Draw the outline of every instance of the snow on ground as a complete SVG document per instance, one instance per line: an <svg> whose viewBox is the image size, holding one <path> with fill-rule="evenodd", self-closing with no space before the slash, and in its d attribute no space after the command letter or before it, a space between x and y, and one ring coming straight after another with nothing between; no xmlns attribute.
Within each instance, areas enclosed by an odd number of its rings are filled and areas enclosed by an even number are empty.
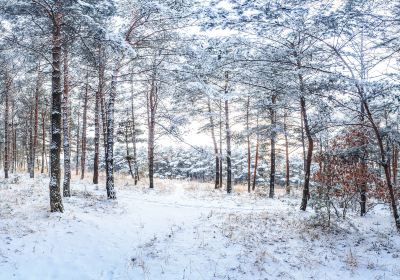
<svg viewBox="0 0 400 280"><path fill-rule="evenodd" d="M19 177L0 181L0 279L213 279L400 279L400 237L394 230L387 208L381 207L363 218L352 216L346 224L331 230L313 227L310 223L312 212L301 213L298 209L298 198L282 196L273 200L244 193L229 195L201 184L175 181L159 181L155 190L148 190L144 185L133 187L129 181L117 180L117 201L107 201L103 185L98 188L87 181L72 180L73 197L64 199L65 213L48 213L48 178L39 175L37 179L30 179L23 175Z"/></svg>

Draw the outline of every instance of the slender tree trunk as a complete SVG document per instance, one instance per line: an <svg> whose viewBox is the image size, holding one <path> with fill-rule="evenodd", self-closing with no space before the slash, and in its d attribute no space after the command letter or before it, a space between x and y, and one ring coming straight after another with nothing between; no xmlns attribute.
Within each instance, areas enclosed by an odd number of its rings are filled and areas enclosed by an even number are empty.
<svg viewBox="0 0 400 280"><path fill-rule="evenodd" d="M250 97L249 95L247 99L246 110L246 119L247 139L247 183L248 191L250 194L251 190L251 152L250 133L249 123L250 113Z"/></svg>
<svg viewBox="0 0 400 280"><path fill-rule="evenodd" d="M271 125L272 130L271 133L271 144L270 165L270 182L269 197L272 198L274 197L275 185L276 162L276 147L275 149L276 143L276 107L275 109L276 101L276 95L272 95L272 102L270 111Z"/></svg>
<svg viewBox="0 0 400 280"><path fill-rule="evenodd" d="M69 131L69 99L69 65L68 50L64 49L63 57L64 63L63 73L64 77L64 85L63 108L63 134L64 142L63 140L64 156L64 171L63 192L63 197L70 197L71 195L70 191L71 169L71 159Z"/></svg>
<svg viewBox="0 0 400 280"><path fill-rule="evenodd" d="M219 184L220 176L219 171L219 154L218 147L215 134L215 127L214 120L212 116L211 103L210 98L208 98L208 103L207 101L208 108L209 118L211 129L211 134L214 147L215 161L215 189L217 189L220 187Z"/></svg>
<svg viewBox="0 0 400 280"><path fill-rule="evenodd" d="M128 164L129 172L133 180L134 178L135 180L135 176L133 171L131 162L132 160L129 150L129 143L128 139L129 129L129 122L125 122L124 125L124 136L126 151L126 157Z"/></svg>
<svg viewBox="0 0 400 280"><path fill-rule="evenodd" d="M79 173L79 167L80 149L80 110L81 104L79 101L77 116L77 126L76 143L76 149L75 166L75 174L78 175Z"/></svg>
<svg viewBox="0 0 400 280"><path fill-rule="evenodd" d="M50 156L50 182L49 186L50 192L50 206L51 212L63 212L63 207L60 190L60 154L62 142L61 139L61 98L62 94L61 89L61 28L62 14L58 11L56 11L53 20L53 36L52 59L52 66L53 70L52 75L52 97L51 120L51 133ZM56 4L57 8L62 5L60 0L56 0Z"/></svg>
<svg viewBox="0 0 400 280"><path fill-rule="evenodd" d="M131 113L132 125L131 127L132 131L131 131L133 149L133 153L134 173L134 185L136 186L138 182L139 178L139 174L137 156L137 146L136 127L136 121L134 105L134 93L133 82L133 78L132 76L131 87Z"/></svg>
<svg viewBox="0 0 400 280"><path fill-rule="evenodd" d="M398 160L399 154L397 146L393 145L392 165L393 183L393 184L396 188L397 184L397 180L398 166Z"/></svg>
<svg viewBox="0 0 400 280"><path fill-rule="evenodd" d="M88 77L89 73L87 71L86 82L84 99L83 118L82 122L83 122L82 132L81 161L81 180L84 179L85 174L86 158L87 135L87 116L88 100L88 96L89 84Z"/></svg>
<svg viewBox="0 0 400 280"><path fill-rule="evenodd" d="M30 158L31 163L30 178L34 178L35 161L36 157L36 151L38 139L38 121L39 101L39 97L41 82L41 76L40 61L37 68L37 79L35 93L35 98L34 115L33 136L33 141L31 144L31 155L30 153L31 159Z"/></svg>
<svg viewBox="0 0 400 280"><path fill-rule="evenodd" d="M300 115L301 125L300 130L301 128L301 139L302 147L303 165L303 171L305 170L306 166L306 152L305 143L304 126L304 119L303 114L301 109L300 111Z"/></svg>
<svg viewBox="0 0 400 280"><path fill-rule="evenodd" d="M225 105L225 116L226 136L227 154L226 158L227 164L227 193L231 193L232 191L232 184L231 163L231 133L230 129L229 110L229 103L227 98L228 90L228 74L226 71L225 76Z"/></svg>
<svg viewBox="0 0 400 280"><path fill-rule="evenodd" d="M155 77L154 76L152 83L151 89L148 98L148 130L149 128L148 135L148 158L149 180L149 186L151 189L154 188L154 155L155 133L155 118L157 99L157 88L154 81Z"/></svg>
<svg viewBox="0 0 400 280"><path fill-rule="evenodd" d="M116 199L116 193L114 187L114 160L113 156L114 140L114 116L116 92L116 86L118 73L119 63L117 63L113 72L111 84L110 94L107 112L108 116L107 121L107 150L106 155L107 153L106 164L106 181L107 199Z"/></svg>
<svg viewBox="0 0 400 280"><path fill-rule="evenodd" d="M303 190L302 200L300 209L304 211L306 210L309 197L310 196L309 191L310 176L311 170L312 157L313 153L314 143L309 125L307 116L305 98L302 96L300 99L302 114L303 116L304 126L307 137L308 144L306 161L305 170L305 176Z"/></svg>
<svg viewBox="0 0 400 280"><path fill-rule="evenodd" d="M4 121L4 171L6 180L9 176L8 171L9 173L9 120L9 98L11 87L11 80L9 76L7 74L6 80L5 95L5 99L4 104L5 102Z"/></svg>
<svg viewBox="0 0 400 280"><path fill-rule="evenodd" d="M33 166L34 162L33 157L33 112L32 97L30 98L29 113L30 111L29 120L29 147L27 156L28 166L28 172L30 176L30 178L34 178L34 170Z"/></svg>
<svg viewBox="0 0 400 280"><path fill-rule="evenodd" d="M255 161L254 165L253 176L253 181L252 190L254 191L256 186L257 172L258 165L259 151L259 133L257 132L256 141ZM258 116L257 118L256 124L257 126L257 131L258 131Z"/></svg>
<svg viewBox="0 0 400 280"><path fill-rule="evenodd" d="M222 132L222 102L220 98L219 105L219 143L220 141L219 150L219 188L222 188L223 182L223 166L222 147L222 143L223 139Z"/></svg>
<svg viewBox="0 0 400 280"><path fill-rule="evenodd" d="M44 109L42 106L41 116L42 124L42 143L41 160L41 171L42 175L44 173L45 157L45 143L46 135L45 118L47 109L47 105L46 104Z"/></svg>
<svg viewBox="0 0 400 280"><path fill-rule="evenodd" d="M99 156L100 134L100 108L101 98L103 94L104 75L105 69L102 56L103 54L102 49L103 48L99 47L99 66L98 81L99 79L98 90L96 91L95 102L95 135L94 142L95 146L94 155L93 180L93 184L98 184L99 170Z"/></svg>
<svg viewBox="0 0 400 280"><path fill-rule="evenodd" d="M387 153L384 147L383 139L381 135L380 128L376 124L373 117L368 104L365 98L362 102L364 107L367 114L368 119L373 129L378 143L381 159L381 166L383 167L385 175L386 183L389 193L391 203L392 213L397 231L400 232L400 219L397 207L397 200L394 189L393 184L391 180L391 174L389 161L387 157Z"/></svg>
<svg viewBox="0 0 400 280"><path fill-rule="evenodd" d="M290 194L290 175L289 156L289 150L288 137L287 118L287 112L285 109L284 118L284 129L285 147L285 160L286 174L285 183L286 193L289 194Z"/></svg>
<svg viewBox="0 0 400 280"><path fill-rule="evenodd" d="M14 102L11 102L11 144L10 142L12 150L9 153L11 157L12 158L8 160L11 164L11 173L14 173L16 170L15 166L16 158L15 152L16 150L16 131L14 123Z"/></svg>

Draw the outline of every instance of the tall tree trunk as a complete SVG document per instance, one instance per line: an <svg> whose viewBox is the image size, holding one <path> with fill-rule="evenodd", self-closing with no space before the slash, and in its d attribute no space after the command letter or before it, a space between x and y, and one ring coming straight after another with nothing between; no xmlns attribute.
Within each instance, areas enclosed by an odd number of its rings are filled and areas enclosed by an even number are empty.
<svg viewBox="0 0 400 280"><path fill-rule="evenodd" d="M30 178L34 178L34 170L33 166L34 162L33 155L33 112L32 97L30 98L29 113L30 111L29 120L29 147L27 156L28 164L28 173L30 174Z"/></svg>
<svg viewBox="0 0 400 280"><path fill-rule="evenodd" d="M134 185L136 186L138 182L139 178L139 173L137 157L137 146L136 127L136 121L134 105L134 89L133 85L134 85L133 81L133 77L132 75L131 86L131 118L132 124L131 128L132 130L131 132L133 149L133 153L134 173Z"/></svg>
<svg viewBox="0 0 400 280"><path fill-rule="evenodd" d="M222 146L223 139L222 132L222 102L220 98L219 103L219 145L220 143L219 148L219 188L222 188L223 182L223 165Z"/></svg>
<svg viewBox="0 0 400 280"><path fill-rule="evenodd" d="M397 146L393 145L392 164L393 183L393 184L396 188L397 184L397 178L398 166L398 162L399 152Z"/></svg>
<svg viewBox="0 0 400 280"><path fill-rule="evenodd" d="M68 51L65 47L64 49L63 57L64 63L63 73L64 77L64 85L63 108L63 135L64 139L63 143L64 153L64 171L63 192L64 197L71 197L70 191L71 169L71 159L69 131L69 64Z"/></svg>
<svg viewBox="0 0 400 280"><path fill-rule="evenodd" d="M288 137L287 118L287 110L285 110L284 117L284 129L285 147L285 165L286 169L285 173L285 185L286 193L289 194L290 194L290 175L289 156L289 148Z"/></svg>
<svg viewBox="0 0 400 280"><path fill-rule="evenodd" d="M218 147L215 134L215 127L214 120L212 116L211 103L210 98L208 98L208 103L207 101L208 108L209 118L211 129L211 134L214 147L215 161L215 189L217 189L220 187L219 182L220 178L219 169L219 154Z"/></svg>
<svg viewBox="0 0 400 280"><path fill-rule="evenodd" d="M30 158L31 163L30 178L34 178L34 172L36 155L36 151L38 139L38 125L39 97L41 82L41 76L40 61L37 67L37 78L35 92L35 98L34 115L33 136L33 140L31 148L31 160Z"/></svg>
<svg viewBox="0 0 400 280"><path fill-rule="evenodd" d="M98 57L99 61L98 78L98 90L96 91L95 102L95 111L94 109L95 117L95 136L94 141L95 147L94 151L93 180L93 184L98 184L99 170L99 156L100 134L100 109L101 97L103 96L104 80L104 75L105 69L102 56L103 54L101 45L99 48L99 53Z"/></svg>
<svg viewBox="0 0 400 280"><path fill-rule="evenodd" d="M114 116L116 92L116 86L118 73L119 63L117 63L113 72L111 84L110 94L107 112L108 117L107 120L107 148L106 155L107 153L106 164L106 181L107 199L116 199L116 193L114 187L114 160L113 156L114 140Z"/></svg>
<svg viewBox="0 0 400 280"><path fill-rule="evenodd" d="M9 169L9 102L11 86L11 79L7 74L6 80L5 95L5 99L4 124L4 173L6 180L9 176L9 173L8 175Z"/></svg>
<svg viewBox="0 0 400 280"><path fill-rule="evenodd" d="M149 180L149 188L154 188L154 156L155 134L155 117L158 99L157 94L158 89L157 88L155 79L155 75L152 79L152 83L150 91L148 95L147 102L148 110L148 158Z"/></svg>
<svg viewBox="0 0 400 280"><path fill-rule="evenodd" d="M41 115L42 125L42 143L41 160L41 171L42 175L44 173L45 159L45 146L46 134L45 119L47 108L47 104L45 104L45 108L42 107Z"/></svg>
<svg viewBox="0 0 400 280"><path fill-rule="evenodd" d="M52 75L52 97L51 120L51 133L50 156L50 182L49 186L50 192L50 206L51 212L63 212L63 207L60 190L60 154L62 142L61 139L61 98L62 94L61 89L61 28L62 15L60 11L56 11L53 20L53 35L52 58L52 66L53 70ZM56 0L56 4L57 8L62 5L60 0Z"/></svg>
<svg viewBox="0 0 400 280"><path fill-rule="evenodd" d="M15 164L17 159L16 158L16 129L14 123L14 102L11 102L11 144L10 142L12 150L9 153L11 157L11 159L9 159L9 163L11 163L11 173L14 173L16 170L16 164Z"/></svg>
<svg viewBox="0 0 400 280"><path fill-rule="evenodd" d="M81 104L79 101L77 116L77 126L76 143L76 149L75 166L75 174L78 175L79 173L79 167L80 149L80 110Z"/></svg>
<svg viewBox="0 0 400 280"><path fill-rule="evenodd" d="M256 186L257 170L258 166L259 150L259 141L258 124L258 117L257 115L257 119L256 123L257 129L256 144L255 159L253 175L253 181L252 190L254 191Z"/></svg>
<svg viewBox="0 0 400 280"><path fill-rule="evenodd" d="M227 164L227 193L231 193L232 191L232 181L231 160L231 133L230 129L229 110L229 103L227 93L228 95L228 74L226 71L225 76L225 116L226 136L227 154L226 158Z"/></svg>
<svg viewBox="0 0 400 280"><path fill-rule="evenodd" d="M247 183L248 191L250 194L251 190L251 152L250 133L249 123L250 115L250 97L249 95L247 99L246 110L246 119L247 139Z"/></svg>
<svg viewBox="0 0 400 280"><path fill-rule="evenodd" d="M276 95L272 95L271 100L272 101L271 106L270 112L271 126L272 129L271 134L271 144L270 165L270 182L269 197L272 198L274 197L275 185L276 160L276 147L275 149L276 143L276 107L275 109L276 101Z"/></svg>
<svg viewBox="0 0 400 280"><path fill-rule="evenodd" d="M83 115L83 121L82 119L83 124L82 128L81 157L81 180L84 179L85 174L86 158L87 135L87 117L88 97L89 83L88 79L89 71L87 71L84 100Z"/></svg>

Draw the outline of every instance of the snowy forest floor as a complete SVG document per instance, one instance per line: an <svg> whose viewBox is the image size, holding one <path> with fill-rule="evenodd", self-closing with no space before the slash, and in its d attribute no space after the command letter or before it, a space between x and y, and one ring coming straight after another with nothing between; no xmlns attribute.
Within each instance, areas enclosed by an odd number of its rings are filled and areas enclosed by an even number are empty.
<svg viewBox="0 0 400 280"><path fill-rule="evenodd" d="M50 213L48 202L48 179L40 174L33 180L24 175L14 175L10 180L0 180L0 279L205 279L400 279L400 237L394 230L389 211L386 207L377 208L362 218L350 213L347 222L328 230L312 226L312 210L303 213L298 210L299 200L296 195L288 197L282 194L273 199L243 192L227 195L222 191L213 190L212 185L181 181L158 181L154 190L147 189L143 183L135 187L130 180L119 179L116 184L117 200L107 201L102 181L98 188L86 180L72 179L72 198L64 198L64 213Z"/></svg>

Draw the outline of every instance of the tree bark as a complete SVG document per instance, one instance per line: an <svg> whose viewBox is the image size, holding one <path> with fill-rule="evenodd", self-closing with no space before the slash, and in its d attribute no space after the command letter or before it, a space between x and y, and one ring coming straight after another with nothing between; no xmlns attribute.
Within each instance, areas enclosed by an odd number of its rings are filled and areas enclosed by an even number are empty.
<svg viewBox="0 0 400 280"><path fill-rule="evenodd" d="M107 121L107 148L106 155L107 153L106 164L106 181L107 199L116 199L116 193L114 187L114 160L113 156L114 138L114 112L115 108L116 88L117 79L118 73L119 63L117 63L113 72L111 84L110 94L108 106L107 111L108 116Z"/></svg>
<svg viewBox="0 0 400 280"><path fill-rule="evenodd" d="M309 191L309 187L311 171L312 157L313 153L314 143L309 125L307 115L305 99L303 95L300 99L302 115L303 115L304 128L307 136L308 145L305 169L305 176L303 189L302 200L300 209L304 211L306 210L308 201L310 196ZM301 79L301 84L302 82L302 77Z"/></svg>
<svg viewBox="0 0 400 280"><path fill-rule="evenodd" d="M71 159L69 131L69 112L68 114L69 106L69 64L68 51L65 47L63 54L64 66L63 70L64 84L63 107L63 135L64 141L63 140L64 155L64 170L63 193L63 197L70 197L71 195L70 189L71 171Z"/></svg>
<svg viewBox="0 0 400 280"><path fill-rule="evenodd" d="M45 160L45 149L46 131L45 121L47 109L47 104L45 104L45 108L42 107L41 115L42 127L42 143L41 160L41 174L45 173L44 172Z"/></svg>
<svg viewBox="0 0 400 280"><path fill-rule="evenodd" d="M158 99L158 90L155 79L156 79L155 74L153 74L150 91L149 91L147 100L148 122L148 158L149 180L149 188L154 188L154 155L155 133L155 116L157 107Z"/></svg>
<svg viewBox="0 0 400 280"><path fill-rule="evenodd" d="M271 120L271 151L270 158L270 181L269 198L273 198L274 197L275 189L275 184L276 162L276 147L275 149L276 143L276 107L275 109L276 101L276 95L272 95L271 100L270 118Z"/></svg>
<svg viewBox="0 0 400 280"><path fill-rule="evenodd" d="M219 188L222 188L223 182L223 166L222 147L223 138L222 133L222 102L220 98L219 103L219 143L220 141L219 150Z"/></svg>
<svg viewBox="0 0 400 280"><path fill-rule="evenodd" d="M76 143L76 149L75 166L75 174L78 175L79 173L79 167L80 149L80 108L81 103L79 101L77 116L77 126Z"/></svg>
<svg viewBox="0 0 400 280"><path fill-rule="evenodd" d="M131 85L131 118L132 124L131 128L132 130L131 132L133 149L133 153L134 173L134 185L136 186L139 180L139 173L137 157L137 145L136 126L136 121L134 105L134 95L133 78L132 76Z"/></svg>
<svg viewBox="0 0 400 280"><path fill-rule="evenodd" d="M225 116L226 136L227 154L226 158L227 164L227 192L228 194L232 192L232 183L231 162L231 133L230 129L229 110L229 102L227 98L228 98L228 74L226 71L225 76L225 107Z"/></svg>
<svg viewBox="0 0 400 280"><path fill-rule="evenodd" d="M56 11L53 17L53 35L52 58L52 97L51 120L51 133L50 156L50 182L49 186L50 192L50 206L51 212L63 212L63 207L60 190L60 154L62 142L61 139L61 94L62 96L61 87L61 70L60 72L61 64L61 29L62 15L60 11ZM61 1L57 0L56 3L57 8L61 6Z"/></svg>
<svg viewBox="0 0 400 280"><path fill-rule="evenodd" d="M94 151L93 180L93 184L98 184L99 170L99 156L100 134L100 109L101 97L103 96L104 86L104 75L105 69L102 56L103 54L101 46L99 48L99 53L98 57L99 61L98 78L98 90L96 91L95 102L95 108L94 112L95 116L95 136L94 141L95 147Z"/></svg>
<svg viewBox="0 0 400 280"><path fill-rule="evenodd" d="M81 159L81 180L84 179L85 174L86 158L87 135L87 118L88 98L89 83L88 78L89 72L87 71L84 99L83 116L82 123L83 121L82 130Z"/></svg>
<svg viewBox="0 0 400 280"><path fill-rule="evenodd" d="M6 179L9 178L9 173L8 175L9 169L9 102L11 87L11 79L7 74L6 78L5 97L5 101L4 122L4 174Z"/></svg>

